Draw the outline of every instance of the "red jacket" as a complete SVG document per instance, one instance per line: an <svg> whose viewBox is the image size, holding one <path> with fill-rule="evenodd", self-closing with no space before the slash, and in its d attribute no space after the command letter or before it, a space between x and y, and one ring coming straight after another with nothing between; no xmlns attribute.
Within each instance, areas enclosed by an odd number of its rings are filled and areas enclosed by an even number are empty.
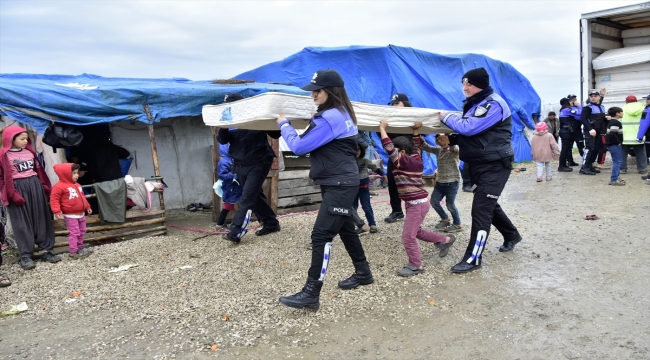
<svg viewBox="0 0 650 360"><path fill-rule="evenodd" d="M55 164L53 168L60 180L53 186L50 198L50 206L52 211L55 215L68 214L82 214L91 208L80 185L72 180L72 163L64 163L62 164Z"/></svg>
<svg viewBox="0 0 650 360"><path fill-rule="evenodd" d="M12 146L14 137L20 133L27 132L24 128L17 126L8 126L2 130L2 143L3 147L0 151L0 193L3 205L7 206L10 202L20 206L25 205L25 200L15 189L11 166L6 153ZM26 149L34 155L36 165L34 169L43 186L44 191L46 196L50 196L51 184L37 155L31 144L31 139L29 139Z"/></svg>

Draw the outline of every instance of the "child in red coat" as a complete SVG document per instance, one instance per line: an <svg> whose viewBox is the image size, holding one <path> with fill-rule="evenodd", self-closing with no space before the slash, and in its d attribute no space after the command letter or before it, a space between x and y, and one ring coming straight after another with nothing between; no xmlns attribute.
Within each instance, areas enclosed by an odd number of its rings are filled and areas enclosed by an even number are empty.
<svg viewBox="0 0 650 360"><path fill-rule="evenodd" d="M88 256L92 251L85 249L83 245L84 235L86 231L86 224L85 213L92 214L91 208L80 185L76 182L79 177L79 173L80 165L69 163L55 164L53 168L60 180L52 188L50 199L50 207L57 219L65 219L66 226L69 232L69 238L68 236L70 258L77 259Z"/></svg>

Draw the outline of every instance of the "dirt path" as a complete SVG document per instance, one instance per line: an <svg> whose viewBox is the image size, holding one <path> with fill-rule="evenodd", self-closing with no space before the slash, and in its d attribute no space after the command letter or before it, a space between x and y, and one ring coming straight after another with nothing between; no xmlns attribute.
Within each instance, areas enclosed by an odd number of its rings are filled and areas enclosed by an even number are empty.
<svg viewBox="0 0 650 360"><path fill-rule="evenodd" d="M452 275L448 270L463 253L469 231L465 231L447 258L433 258L424 274L407 280L393 275L405 260L399 239L400 224L381 225L381 234L362 237L377 283L350 292L336 289L336 282L352 271L341 244L335 244L335 257L323 291L321 309L317 312L292 310L277 304L277 297L297 291L304 281L308 253L304 248L313 214L284 220L282 237L251 241L236 248L228 247L213 236L191 242L198 234L172 231L167 238L139 240L99 247L96 259L75 263L72 269L90 274L120 260L112 255L123 248L142 262L138 271L126 272L117 284L105 277L105 289L79 275L78 281L89 295L85 303L64 305L61 297L70 287L33 288L32 281L44 276L49 264L40 265L35 272L23 273L16 264L1 269L16 282L9 288L0 290L0 311L37 293L43 304L33 301L29 313L0 318L0 358L206 358L210 357L271 358L289 357L298 358L463 359L650 359L650 254L645 247L650 238L650 189L635 173L624 176L629 185L616 188L607 185L607 173L594 176L560 173L551 182L535 183L531 164L527 172L513 173L500 202L525 238L512 253L498 253L501 237L493 231L484 254L484 268L466 275ZM204 252L195 264L196 276L165 273L168 263L182 264L203 248ZM135 299L102 300L112 287L136 288L128 294ZM461 193L458 198L463 220L469 225L471 194ZM185 217L173 222L208 228L209 217ZM173 279L175 285L160 295L161 288L148 282L163 282L171 276L190 276L185 280ZM181 280L197 289L186 299L176 285ZM170 252L182 254L184 260L166 259L162 264L153 261ZM374 205L378 220L388 214L387 204ZM223 308L231 309L232 320L222 322ZM423 258L433 257L434 250L423 245ZM583 221L585 215L596 213L601 220ZM430 226L437 220L433 210L426 219ZM253 265L238 263L254 256ZM220 348L214 351L208 348L217 342ZM154 246L150 253L138 251ZM198 272L203 262L208 270ZM53 265L65 269L66 263Z"/></svg>

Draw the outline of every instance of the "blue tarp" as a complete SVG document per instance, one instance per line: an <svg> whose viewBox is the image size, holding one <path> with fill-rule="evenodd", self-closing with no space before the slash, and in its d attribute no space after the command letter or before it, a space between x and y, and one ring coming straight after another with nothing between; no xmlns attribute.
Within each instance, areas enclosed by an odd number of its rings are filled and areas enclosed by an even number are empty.
<svg viewBox="0 0 650 360"><path fill-rule="evenodd" d="M461 110L465 96L462 92L461 77L468 70L479 67L486 68L491 78L491 87L508 102L513 114L513 144L516 161L532 161L530 146L523 131L524 126L534 129L533 114L540 114L541 100L526 78L509 64L478 54L440 55L410 48L390 45L386 47L353 46L335 48L309 47L280 61L271 63L239 75L235 78L267 82L289 83L298 86L309 83L315 71L326 68L333 68L339 71L346 82L346 90L352 101L364 101L375 104L387 104L394 93L401 92L408 94L413 106L437 109L454 110Z"/></svg>
<svg viewBox="0 0 650 360"><path fill-rule="evenodd" d="M107 78L86 74L77 76L59 75L0 74L0 114L5 115L34 127L39 133L43 133L51 120L74 125L86 125L126 120L150 123L143 106L148 105L155 123L165 118L183 116L200 116L204 105L221 103L227 93L237 92L247 97L271 91L302 95L309 94L296 87L283 85L253 83L230 85L213 84L209 81L193 81L177 78L163 79Z"/></svg>

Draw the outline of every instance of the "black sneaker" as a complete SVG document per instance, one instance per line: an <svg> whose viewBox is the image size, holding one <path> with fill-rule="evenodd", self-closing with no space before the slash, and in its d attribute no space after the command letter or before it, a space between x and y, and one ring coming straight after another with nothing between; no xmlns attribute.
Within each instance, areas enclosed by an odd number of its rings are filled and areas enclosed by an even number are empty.
<svg viewBox="0 0 650 360"><path fill-rule="evenodd" d="M571 172L574 170L570 167L566 166L561 166L559 167L558 168L558 172Z"/></svg>
<svg viewBox="0 0 650 360"><path fill-rule="evenodd" d="M598 174L596 173L601 173L601 171L592 166L591 168L590 166L590 170L595 173Z"/></svg>
<svg viewBox="0 0 650 360"><path fill-rule="evenodd" d="M40 259L50 263L55 263L61 261L61 258L57 255L54 254L49 251L48 251L40 255Z"/></svg>
<svg viewBox="0 0 650 360"><path fill-rule="evenodd" d="M202 203L198 203L197 205L196 203L196 211L203 211L204 207Z"/></svg>
<svg viewBox="0 0 650 360"><path fill-rule="evenodd" d="M23 270L30 270L35 268L36 266L34 262L31 258L21 258L20 261L20 266L21 266Z"/></svg>
<svg viewBox="0 0 650 360"><path fill-rule="evenodd" d="M184 209L187 211L193 212L196 211L197 207L196 209L196 205L197 204L193 203L189 205Z"/></svg>
<svg viewBox="0 0 650 360"><path fill-rule="evenodd" d="M568 163L568 166L573 167L580 166L580 164L573 162L572 163Z"/></svg>
<svg viewBox="0 0 650 360"><path fill-rule="evenodd" d="M393 223L399 220L405 219L404 218L404 214L401 212L394 212L384 219L385 222L389 223Z"/></svg>
<svg viewBox="0 0 650 360"><path fill-rule="evenodd" d="M463 185L462 190L462 191L467 192L472 192L472 186L470 185Z"/></svg>
<svg viewBox="0 0 650 360"><path fill-rule="evenodd" d="M314 243L310 242L305 246L310 250L314 249L313 248L313 244Z"/></svg>
<svg viewBox="0 0 650 360"><path fill-rule="evenodd" d="M360 236L364 235L368 233L363 227L358 227L360 228L357 228L356 232L358 236Z"/></svg>
<svg viewBox="0 0 650 360"><path fill-rule="evenodd" d="M650 175L644 175L646 176L641 176L641 179L644 180L650 180Z"/></svg>

